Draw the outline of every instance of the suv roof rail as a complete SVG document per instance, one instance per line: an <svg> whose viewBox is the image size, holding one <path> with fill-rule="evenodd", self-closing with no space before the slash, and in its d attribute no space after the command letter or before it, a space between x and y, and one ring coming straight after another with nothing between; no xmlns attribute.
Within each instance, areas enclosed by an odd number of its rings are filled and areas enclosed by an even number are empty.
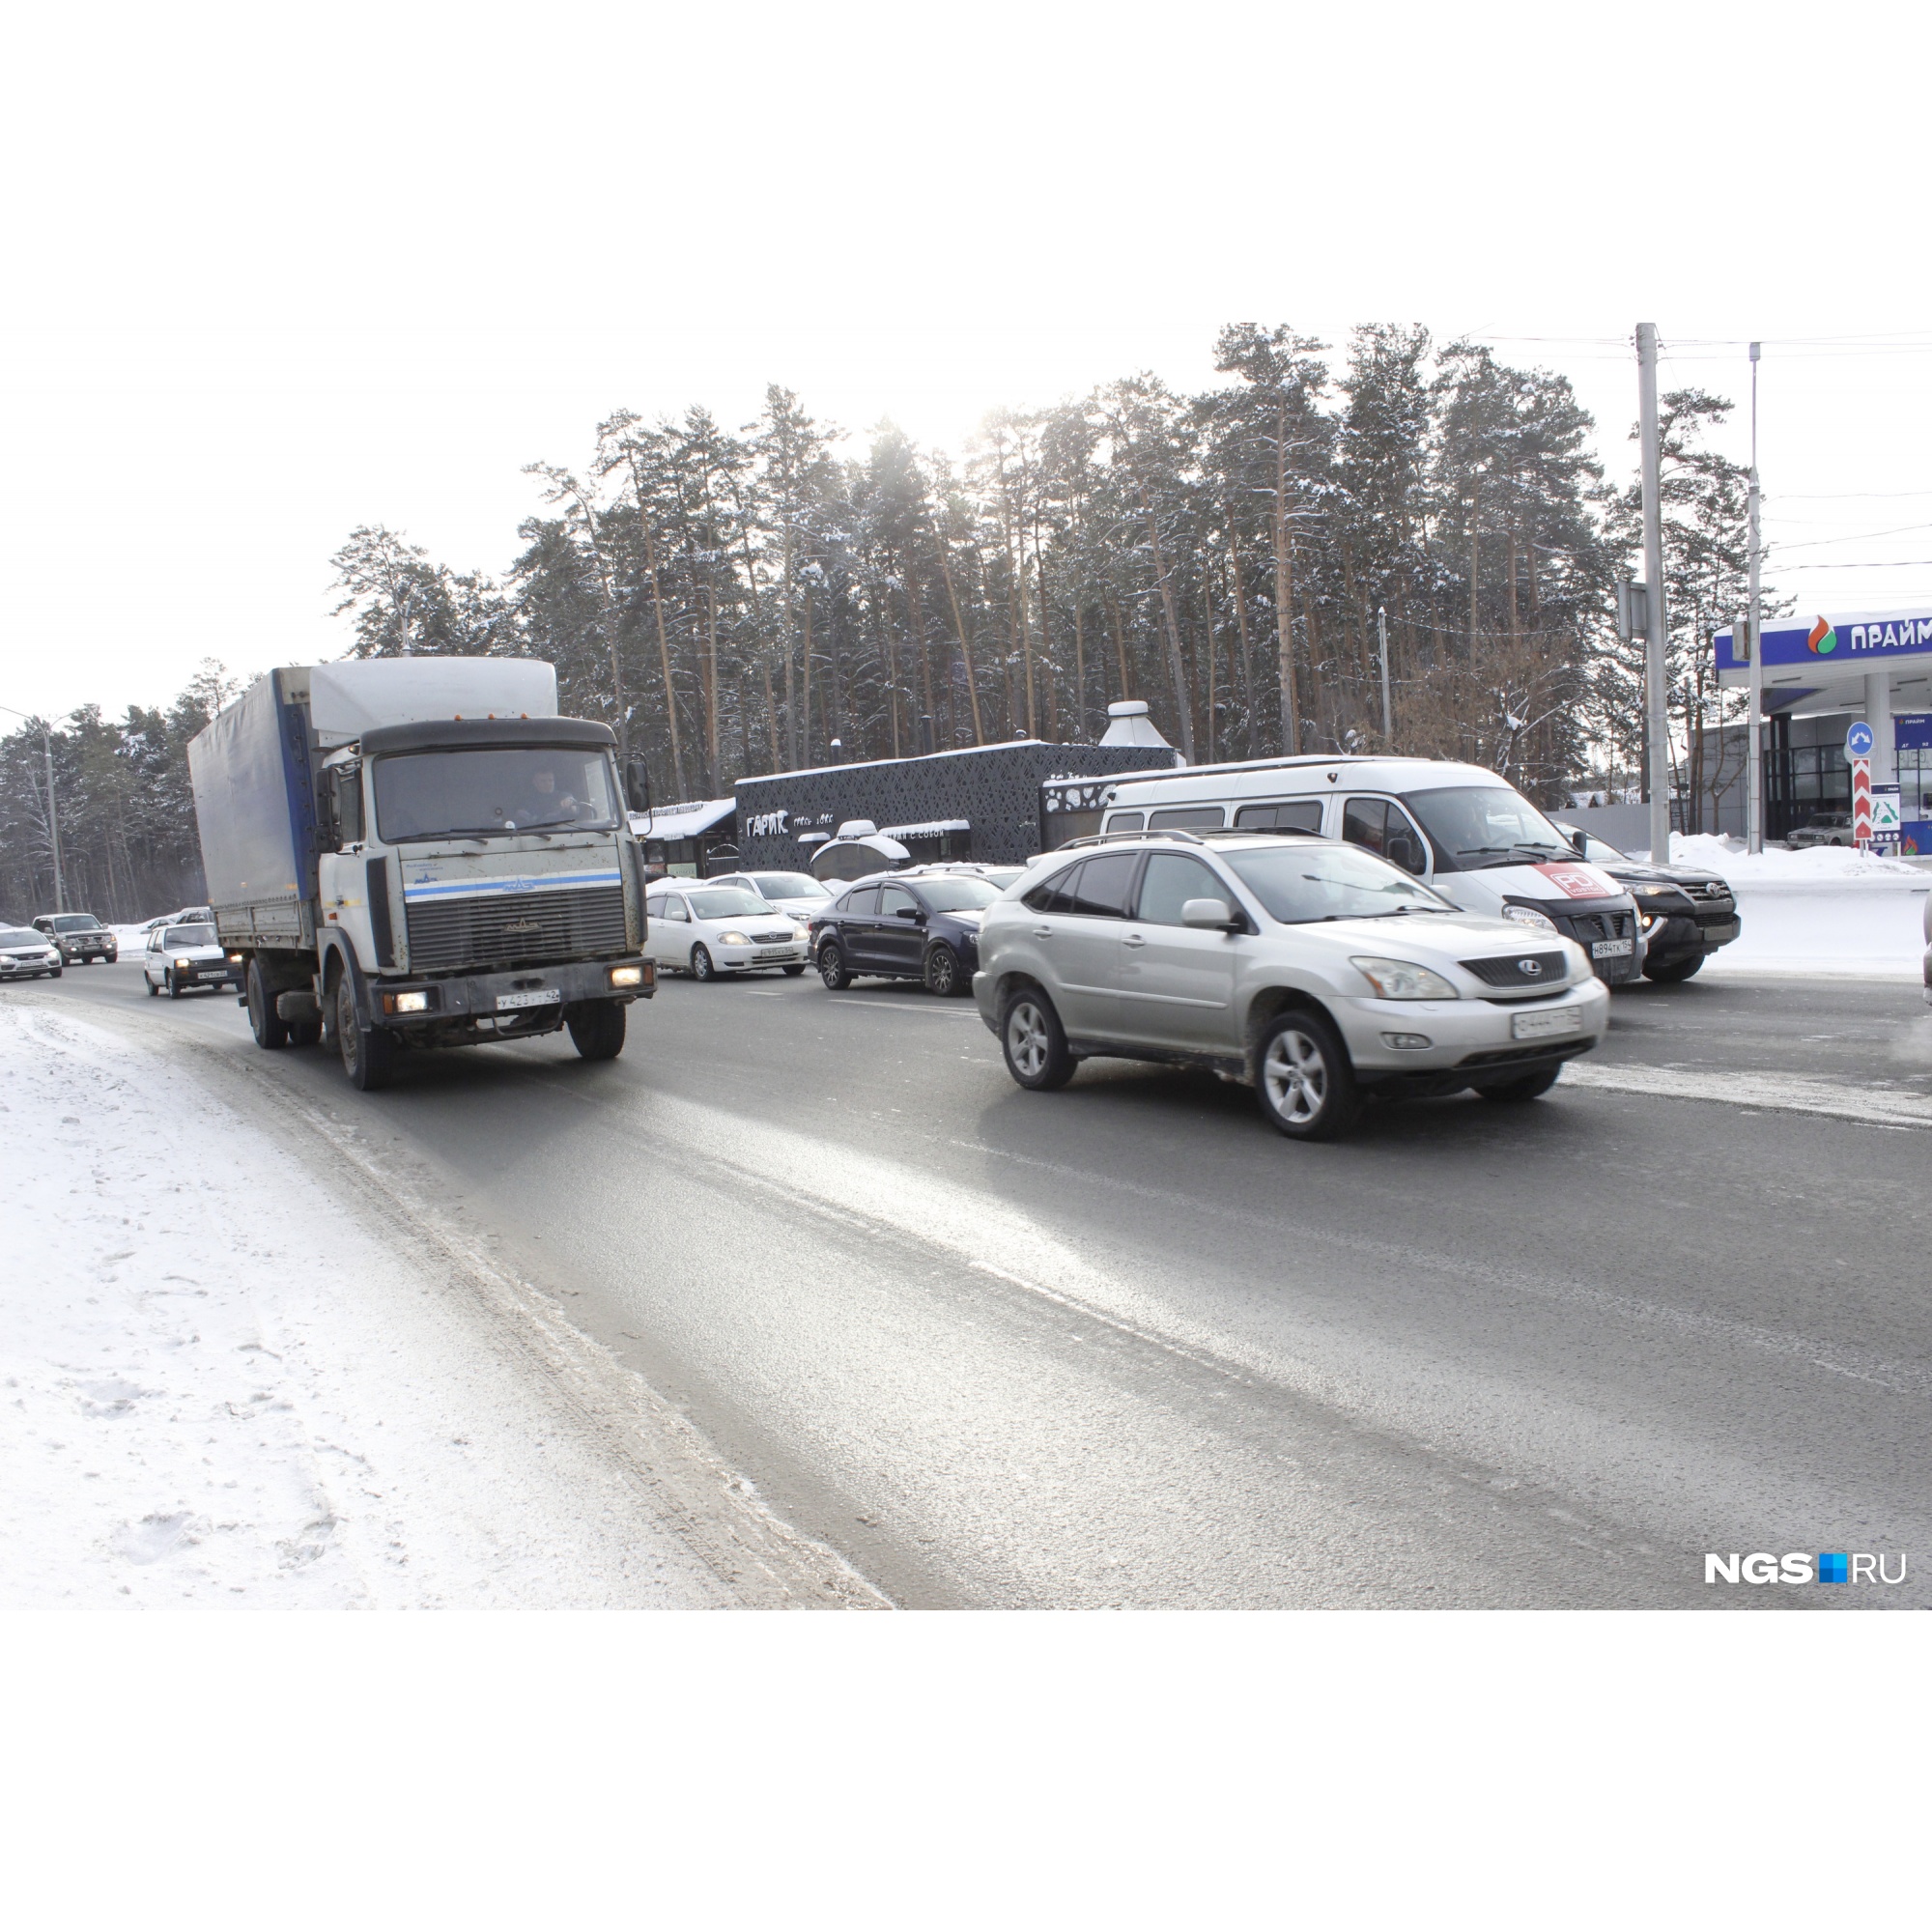
<svg viewBox="0 0 1932 1932"><path fill-rule="evenodd" d="M1204 839L1195 832L1182 828L1158 828L1145 831L1105 833L1086 835L1066 841L1056 850L1065 850L1130 839L1170 838L1197 845L1204 844Z"/></svg>

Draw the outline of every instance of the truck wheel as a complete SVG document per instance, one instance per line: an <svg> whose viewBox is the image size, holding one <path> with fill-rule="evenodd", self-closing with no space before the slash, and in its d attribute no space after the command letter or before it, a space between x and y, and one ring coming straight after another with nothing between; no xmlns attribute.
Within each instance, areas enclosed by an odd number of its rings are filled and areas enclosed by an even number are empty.
<svg viewBox="0 0 1932 1932"><path fill-rule="evenodd" d="M1652 964L1647 961L1643 969L1644 975L1656 983L1664 984L1680 983L1693 977L1701 968L1707 955L1700 952L1689 957Z"/></svg>
<svg viewBox="0 0 1932 1932"><path fill-rule="evenodd" d="M574 1046L582 1058L589 1061L613 1060L621 1051L626 1037L626 1011L624 1003L613 999L577 1004L566 1015L566 1022Z"/></svg>
<svg viewBox="0 0 1932 1932"><path fill-rule="evenodd" d="M290 1027L275 1011L274 996L268 986L259 959L252 959L247 966L244 984L249 1023L257 1045L263 1049L275 1050L285 1047L290 1040Z"/></svg>
<svg viewBox="0 0 1932 1932"><path fill-rule="evenodd" d="M322 1033L322 1023L320 1019L287 1023L290 1045L300 1048L314 1047L320 1039Z"/></svg>
<svg viewBox="0 0 1932 1932"><path fill-rule="evenodd" d="M351 982L346 971L337 985L335 1033L344 1069L352 1085L359 1091L376 1091L388 1085L393 1071L395 1042L392 1035L382 1029L362 1030L357 1024Z"/></svg>

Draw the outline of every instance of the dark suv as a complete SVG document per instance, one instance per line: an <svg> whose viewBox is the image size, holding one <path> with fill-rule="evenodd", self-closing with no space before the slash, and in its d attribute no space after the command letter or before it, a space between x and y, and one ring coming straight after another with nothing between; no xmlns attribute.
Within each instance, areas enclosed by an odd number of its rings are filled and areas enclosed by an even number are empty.
<svg viewBox="0 0 1932 1932"><path fill-rule="evenodd" d="M811 919L809 941L824 985L839 991L858 976L873 976L919 980L942 998L968 993L978 965L980 922L983 910L1000 896L1000 889L982 876L932 867L873 875L853 883Z"/></svg>
<svg viewBox="0 0 1932 1932"><path fill-rule="evenodd" d="M39 916L33 925L55 945L65 964L76 964L99 958L107 963L118 961L118 938L92 914L70 913Z"/></svg>
<svg viewBox="0 0 1932 1932"><path fill-rule="evenodd" d="M1636 905L1644 944L1642 973L1655 983L1677 984L1692 978L1715 952L1740 937L1742 924L1734 893L1725 879L1696 868L1656 866L1633 860L1601 838L1559 824L1580 856L1607 872L1631 893Z"/></svg>

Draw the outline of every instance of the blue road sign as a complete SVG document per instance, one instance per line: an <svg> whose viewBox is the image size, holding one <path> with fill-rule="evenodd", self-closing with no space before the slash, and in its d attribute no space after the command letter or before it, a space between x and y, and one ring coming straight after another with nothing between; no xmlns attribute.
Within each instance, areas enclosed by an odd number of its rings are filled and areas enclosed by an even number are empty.
<svg viewBox="0 0 1932 1932"><path fill-rule="evenodd" d="M1874 744L1874 735L1868 723L1860 722L1851 725L1846 734L1846 746L1848 756L1854 758L1865 758L1871 755Z"/></svg>

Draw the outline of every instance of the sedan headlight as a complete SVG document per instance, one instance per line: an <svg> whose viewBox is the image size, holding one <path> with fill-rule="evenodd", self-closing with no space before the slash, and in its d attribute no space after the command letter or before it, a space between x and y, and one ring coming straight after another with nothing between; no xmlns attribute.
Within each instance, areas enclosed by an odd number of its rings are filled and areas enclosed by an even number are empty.
<svg viewBox="0 0 1932 1932"><path fill-rule="evenodd" d="M719 944L730 946L745 946L751 943L747 935L741 931L729 930L719 934Z"/></svg>
<svg viewBox="0 0 1932 1932"><path fill-rule="evenodd" d="M1548 917L1533 907L1511 903L1503 908L1501 917L1507 921L1541 930L1554 932L1558 929Z"/></svg>
<svg viewBox="0 0 1932 1932"><path fill-rule="evenodd" d="M1459 997L1455 986L1442 976L1418 964L1393 959L1370 956L1356 956L1351 962L1370 981L1378 997L1391 1000L1454 1000Z"/></svg>

